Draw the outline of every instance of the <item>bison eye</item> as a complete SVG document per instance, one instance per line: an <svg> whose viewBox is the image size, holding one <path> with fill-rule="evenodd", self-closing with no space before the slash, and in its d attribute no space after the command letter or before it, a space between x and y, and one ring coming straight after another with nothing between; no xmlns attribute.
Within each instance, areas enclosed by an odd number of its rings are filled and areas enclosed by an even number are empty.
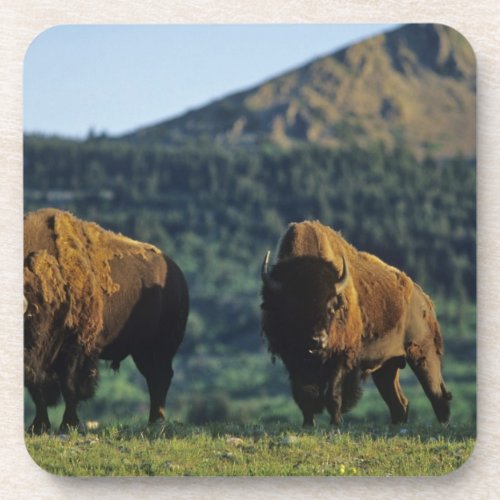
<svg viewBox="0 0 500 500"><path fill-rule="evenodd" d="M327 312L330 317L333 317L336 313L338 311L342 309L343 309L344 305L343 299L341 295L337 296L336 296L330 300L327 304Z"/></svg>

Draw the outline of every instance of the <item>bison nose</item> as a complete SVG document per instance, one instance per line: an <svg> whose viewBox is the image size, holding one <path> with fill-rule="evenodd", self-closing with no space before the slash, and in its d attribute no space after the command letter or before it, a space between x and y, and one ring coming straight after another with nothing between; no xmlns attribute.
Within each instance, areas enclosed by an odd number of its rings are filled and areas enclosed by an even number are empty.
<svg viewBox="0 0 500 500"><path fill-rule="evenodd" d="M310 353L312 349L313 350L324 349L326 346L327 342L327 338L328 338L325 330L322 330L319 334L312 337L311 342L311 348Z"/></svg>

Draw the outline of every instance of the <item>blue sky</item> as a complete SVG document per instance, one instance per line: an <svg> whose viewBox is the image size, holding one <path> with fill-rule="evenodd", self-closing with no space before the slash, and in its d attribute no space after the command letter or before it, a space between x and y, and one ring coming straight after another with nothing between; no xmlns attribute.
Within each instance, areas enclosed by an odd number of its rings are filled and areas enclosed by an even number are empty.
<svg viewBox="0 0 500 500"><path fill-rule="evenodd" d="M300 66L319 56L328 54L348 45L385 31L396 29L397 25L370 24L328 25L223 25L59 26L41 33L28 48L24 63L24 131L80 138L86 137L91 127L95 132L116 135L168 119L232 93L251 87L289 70Z"/></svg>

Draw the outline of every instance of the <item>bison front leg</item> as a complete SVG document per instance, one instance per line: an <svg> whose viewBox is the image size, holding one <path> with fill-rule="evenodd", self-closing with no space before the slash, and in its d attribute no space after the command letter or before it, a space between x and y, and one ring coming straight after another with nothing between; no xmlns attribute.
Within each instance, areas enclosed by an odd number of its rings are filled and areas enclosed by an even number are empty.
<svg viewBox="0 0 500 500"><path fill-rule="evenodd" d="M35 405L36 413L33 421L28 428L28 432L34 434L39 435L43 433L48 432L50 428L50 421L48 415L47 407L47 403L42 390L37 387L28 387L30 394Z"/></svg>
<svg viewBox="0 0 500 500"><path fill-rule="evenodd" d="M72 397L64 396L65 402L65 409L62 421L59 429L62 433L70 431L72 429L78 429L80 425L79 419L77 413L77 409L78 401Z"/></svg>
<svg viewBox="0 0 500 500"><path fill-rule="evenodd" d="M345 373L343 362L336 362L334 365L327 391L325 405L331 417L331 425L340 426L342 422L342 389Z"/></svg>
<svg viewBox="0 0 500 500"><path fill-rule="evenodd" d="M323 396L319 385L312 383L306 383L297 379L292 379L291 384L292 390L292 394L303 415L303 427L309 427L314 426L314 413L320 413L323 409Z"/></svg>
<svg viewBox="0 0 500 500"><path fill-rule="evenodd" d="M60 396L60 390L57 378L53 373L47 373L44 376L42 381L36 384L27 383L27 387L30 394L35 405L36 413L33 421L29 427L28 432L38 435L49 431L50 427L51 427L47 409L48 407L56 404Z"/></svg>
<svg viewBox="0 0 500 500"><path fill-rule="evenodd" d="M56 363L56 367L59 378L62 393L65 403L65 409L60 427L60 432L66 432L74 428L80 428L80 423L77 412L78 402L91 398L94 394L97 385L98 375L97 360L84 354L79 346L74 346L66 351Z"/></svg>

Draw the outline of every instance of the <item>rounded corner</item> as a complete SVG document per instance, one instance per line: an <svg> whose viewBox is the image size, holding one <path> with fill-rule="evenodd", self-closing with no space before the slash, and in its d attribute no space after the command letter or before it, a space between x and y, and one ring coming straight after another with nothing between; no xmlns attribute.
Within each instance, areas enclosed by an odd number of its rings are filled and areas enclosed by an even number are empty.
<svg viewBox="0 0 500 500"><path fill-rule="evenodd" d="M23 60L23 69L25 66L27 57L30 51L36 43L50 32L63 27L67 27L67 24L56 24L44 28L39 33L38 31L27 45L24 51Z"/></svg>
<svg viewBox="0 0 500 500"><path fill-rule="evenodd" d="M472 456L476 453L477 447L477 432L474 441L473 447L468 455L460 465L451 471L447 472L443 474L439 475L439 477L444 478L451 478L452 480L452 476L459 472L458 471L463 469L463 467L467 465L469 467L471 466L470 461Z"/></svg>
<svg viewBox="0 0 500 500"><path fill-rule="evenodd" d="M475 50L472 44L469 40L463 33L453 26L445 23L429 23L433 25L440 27L453 33L456 38L460 38L466 45L466 50L472 54L474 67L477 67L477 58Z"/></svg>
<svg viewBox="0 0 500 500"><path fill-rule="evenodd" d="M37 467L44 473L48 474L56 478L71 477L75 476L69 476L64 474L60 474L49 469L44 467L41 463L39 463L35 457L35 454L32 454L27 444L27 439L29 436L26 430L23 428L23 438L24 448L28 456L32 462Z"/></svg>

